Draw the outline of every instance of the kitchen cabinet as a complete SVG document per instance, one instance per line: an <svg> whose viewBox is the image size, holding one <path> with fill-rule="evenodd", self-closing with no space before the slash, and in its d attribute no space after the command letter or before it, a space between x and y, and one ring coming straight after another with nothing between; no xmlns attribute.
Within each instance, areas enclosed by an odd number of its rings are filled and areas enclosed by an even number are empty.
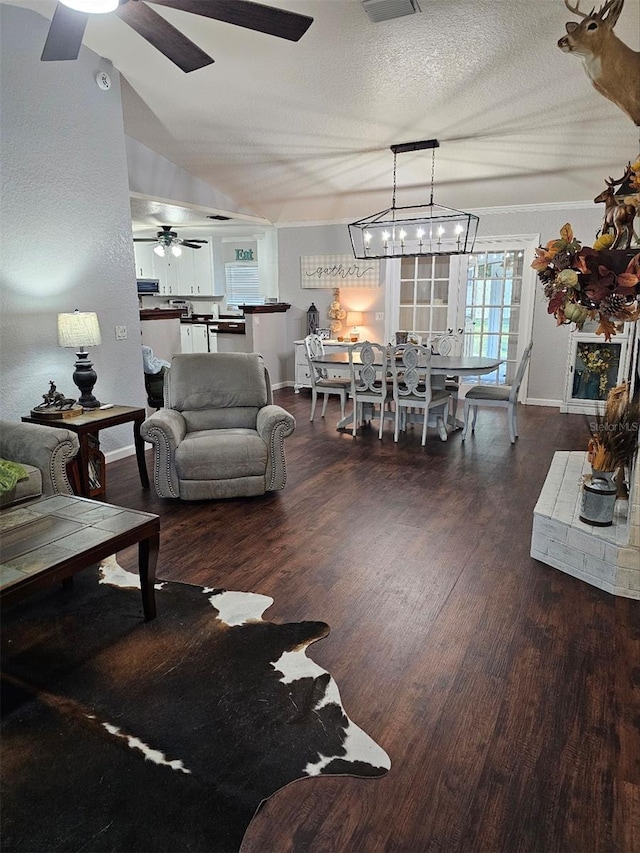
<svg viewBox="0 0 640 853"><path fill-rule="evenodd" d="M134 249L136 269L136 278L156 278L154 261L155 255L153 252L153 244L134 244Z"/></svg>
<svg viewBox="0 0 640 853"><path fill-rule="evenodd" d="M184 250L183 255L188 252L191 256L190 269L184 273L191 275L191 281L188 283L190 287L189 293L194 296L214 296L213 259L211 244L203 244L199 250ZM181 280L187 285L186 279L181 275Z"/></svg>
<svg viewBox="0 0 640 853"><path fill-rule="evenodd" d="M192 324L192 332L193 352L209 352L208 329L206 324Z"/></svg>
<svg viewBox="0 0 640 853"><path fill-rule="evenodd" d="M212 248L208 242L196 250L185 248L178 258L167 252L163 258L153 251L155 244L135 243L134 248L137 278L155 278L159 280L161 294L169 297L214 296Z"/></svg>
<svg viewBox="0 0 640 853"><path fill-rule="evenodd" d="M208 331L206 324L201 324L181 323L180 333L181 345L181 350L183 353L192 352L209 352Z"/></svg>
<svg viewBox="0 0 640 853"><path fill-rule="evenodd" d="M625 324L623 332L615 335L610 342L605 342L603 336L587 331L572 331L569 340L564 396L560 412L595 414L603 412L608 393L614 387L627 379L629 374L630 336L633 324Z"/></svg>
<svg viewBox="0 0 640 853"><path fill-rule="evenodd" d="M297 394L301 388L311 388L311 382L305 347L304 340L299 340L294 342L295 350L295 374L294 389ZM348 351L349 345L342 342L324 340L323 344L326 350L333 352L339 352ZM344 378L344 372L334 372L328 371L331 378L340 376Z"/></svg>

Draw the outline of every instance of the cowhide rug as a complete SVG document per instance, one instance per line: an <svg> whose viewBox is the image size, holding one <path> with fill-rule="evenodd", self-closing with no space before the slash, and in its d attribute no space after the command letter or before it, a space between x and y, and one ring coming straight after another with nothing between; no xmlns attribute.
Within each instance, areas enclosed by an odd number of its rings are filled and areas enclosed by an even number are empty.
<svg viewBox="0 0 640 853"><path fill-rule="evenodd" d="M260 618L273 601L264 595L211 589L179 583L159 583L156 589L158 618L144 624L137 578L110 561L99 570L78 573L71 590L52 589L32 597L6 613L2 626L3 709L0 807L3 851L86 853L151 851L237 851L251 819L262 801L293 780L321 774L383 775L390 766L388 755L346 715L333 678L305 655L307 646L330 632L325 622L274 624Z"/></svg>

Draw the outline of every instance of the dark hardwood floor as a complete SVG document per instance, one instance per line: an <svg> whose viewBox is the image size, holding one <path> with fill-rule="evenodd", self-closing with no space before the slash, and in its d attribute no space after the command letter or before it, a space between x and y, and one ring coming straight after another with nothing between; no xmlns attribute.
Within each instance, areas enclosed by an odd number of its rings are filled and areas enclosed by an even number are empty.
<svg viewBox="0 0 640 853"><path fill-rule="evenodd" d="M338 777L301 780L278 792L259 810L246 835L242 853L363 853L440 851L444 853L556 853L640 852L640 603L606 594L529 557L533 509L555 450L586 448L587 419L548 408L520 407L520 441L510 445L504 411L480 411L477 432L462 444L459 431L443 444L433 432L423 450L418 428L394 444L389 428L380 442L375 427L353 436L337 432L338 399L331 399L326 419L309 424L310 396L283 389L274 396L297 417L297 430L286 442L288 481L284 491L258 498L196 503L161 500L140 488L134 457L108 464L107 501L161 515L159 578L265 593L275 601L264 617L274 621L325 620L332 634L312 647L308 655L335 676L347 713L389 753L393 768L380 780ZM132 548L118 557L123 566L136 570L136 553Z"/></svg>

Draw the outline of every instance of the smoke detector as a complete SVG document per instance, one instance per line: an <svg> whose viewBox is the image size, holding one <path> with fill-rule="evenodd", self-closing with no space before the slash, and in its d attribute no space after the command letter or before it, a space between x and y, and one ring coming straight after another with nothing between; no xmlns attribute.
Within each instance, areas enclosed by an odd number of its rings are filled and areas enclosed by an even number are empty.
<svg viewBox="0 0 640 853"><path fill-rule="evenodd" d="M421 11L419 6L417 0L361 0L364 9L370 20L377 23L416 13Z"/></svg>

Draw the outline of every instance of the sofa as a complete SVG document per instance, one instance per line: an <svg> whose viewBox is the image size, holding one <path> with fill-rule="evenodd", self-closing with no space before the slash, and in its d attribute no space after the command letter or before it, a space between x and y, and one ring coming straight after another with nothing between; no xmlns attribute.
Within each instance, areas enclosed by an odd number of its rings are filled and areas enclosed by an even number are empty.
<svg viewBox="0 0 640 853"><path fill-rule="evenodd" d="M66 466L74 459L79 449L79 440L76 434L62 427L51 427L42 425L0 420L0 459L19 464L24 470L26 477L18 480L13 487L0 493L0 506L5 506L42 495L65 494L73 494Z"/></svg>

